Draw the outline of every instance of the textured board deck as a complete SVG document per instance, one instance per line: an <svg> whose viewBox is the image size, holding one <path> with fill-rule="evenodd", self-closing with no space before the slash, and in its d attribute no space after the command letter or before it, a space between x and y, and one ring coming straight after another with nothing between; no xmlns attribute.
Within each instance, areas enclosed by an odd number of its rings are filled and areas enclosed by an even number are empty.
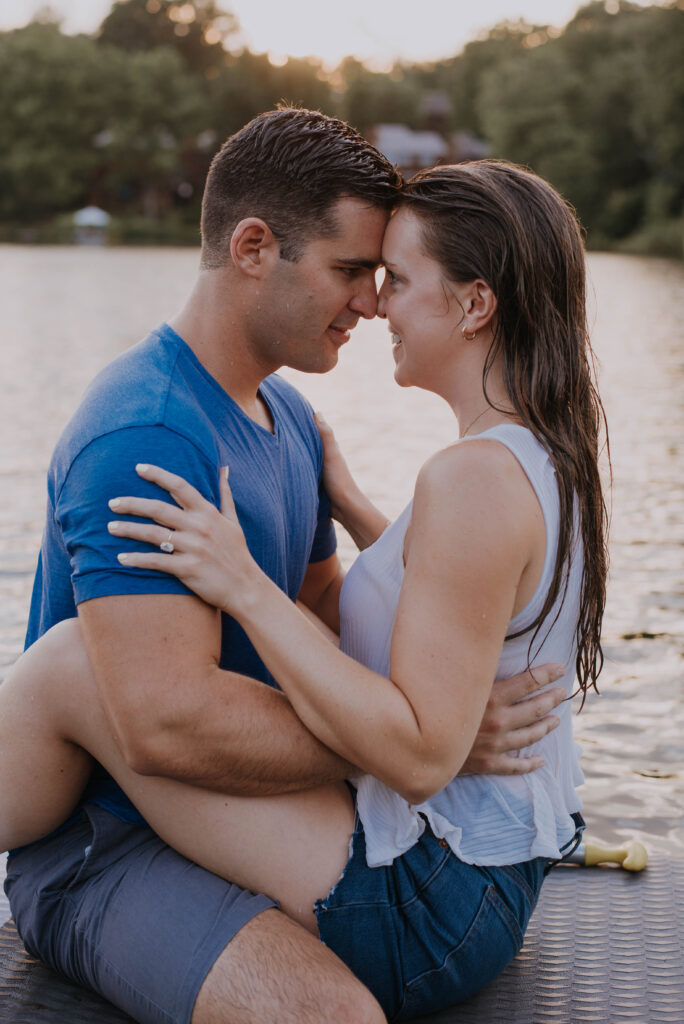
<svg viewBox="0 0 684 1024"><path fill-rule="evenodd" d="M638 876L608 868L559 868L548 878L530 925L523 950L496 982L465 1004L421 1020L422 1024L626 1024L684 1024L684 860L659 855ZM11 921L0 927L0 1024L123 1024L131 1019L97 998L63 980L26 955ZM6 903L0 896L0 924L8 914Z"/></svg>

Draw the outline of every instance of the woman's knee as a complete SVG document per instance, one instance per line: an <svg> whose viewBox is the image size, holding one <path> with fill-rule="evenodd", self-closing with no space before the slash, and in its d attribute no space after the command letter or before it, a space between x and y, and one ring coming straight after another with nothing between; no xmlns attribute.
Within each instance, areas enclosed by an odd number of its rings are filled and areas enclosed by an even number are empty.
<svg viewBox="0 0 684 1024"><path fill-rule="evenodd" d="M53 678L59 677L69 680L92 679L92 671L84 641L80 623L76 616L62 621L52 626L27 652L36 652Z"/></svg>
<svg viewBox="0 0 684 1024"><path fill-rule="evenodd" d="M23 653L8 676L14 686L21 687L24 697L47 711L54 722L63 721L68 732L68 723L83 705L86 696L93 683L93 674L84 643L80 626L77 617L60 622L52 627Z"/></svg>
<svg viewBox="0 0 684 1024"><path fill-rule="evenodd" d="M17 662L0 688L0 846L3 850L24 845L41 837L63 822L73 808L85 785L91 768L90 756L71 742L66 734L74 717L73 707L62 707L60 699L62 688L56 684L65 668L55 656L55 637L50 643L33 645ZM60 647L68 637L56 638Z"/></svg>

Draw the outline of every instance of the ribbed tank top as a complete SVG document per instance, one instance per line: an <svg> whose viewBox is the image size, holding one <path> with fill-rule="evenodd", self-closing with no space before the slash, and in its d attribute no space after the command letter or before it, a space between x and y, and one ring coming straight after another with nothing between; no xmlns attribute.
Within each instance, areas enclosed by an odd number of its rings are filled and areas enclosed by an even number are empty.
<svg viewBox="0 0 684 1024"><path fill-rule="evenodd" d="M573 741L569 700L554 711L562 719L559 728L520 752L520 756L540 755L546 760L543 768L522 776L473 775L456 777L440 792L421 805L411 805L383 783L368 775L354 780L358 790L357 808L365 830L368 866L387 865L417 842L428 820L436 837L443 838L463 862L485 865L511 864L539 857L555 858L576 831L571 815L582 807L574 788L583 782L577 745ZM403 557L404 541L412 510L412 501L372 546L360 553L347 575L340 597L342 650L375 671L389 677L391 639L404 572ZM529 652L531 632L504 642L495 677L502 680L526 669L530 665L559 661L567 666L566 675L552 685L563 685L570 696L575 678L576 639L583 561L577 521L565 595L562 590ZM547 451L525 427L506 424L458 442L490 440L504 444L517 459L533 487L543 513L546 533L545 559L539 583L530 603L510 621L508 633L512 635L533 622L541 611L553 576L559 529L559 498L555 473Z"/></svg>

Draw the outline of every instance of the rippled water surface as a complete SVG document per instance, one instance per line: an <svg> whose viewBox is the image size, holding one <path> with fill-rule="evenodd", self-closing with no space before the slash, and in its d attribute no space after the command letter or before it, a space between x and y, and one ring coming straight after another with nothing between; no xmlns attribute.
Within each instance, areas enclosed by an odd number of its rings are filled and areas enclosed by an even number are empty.
<svg viewBox="0 0 684 1024"><path fill-rule="evenodd" d="M614 479L610 585L604 632L606 660L599 697L591 697L574 726L584 750L586 816L594 834L606 839L642 834L652 849L665 846L684 851L684 459L684 266L676 263L599 254L588 260L594 293L591 312L594 345L601 364L601 389L609 420ZM2 315L0 373L0 670L10 664L22 647L31 583L42 527L45 501L44 476L52 447L91 376L177 308L191 283L198 255L188 250L0 247L0 291ZM455 437L455 425L448 407L432 396L395 387L389 339L384 323L360 323L334 372L322 378L287 373L331 421L361 483L388 514L396 515L410 498L416 471L431 452ZM341 537L343 556L348 563L354 555L350 540Z"/></svg>

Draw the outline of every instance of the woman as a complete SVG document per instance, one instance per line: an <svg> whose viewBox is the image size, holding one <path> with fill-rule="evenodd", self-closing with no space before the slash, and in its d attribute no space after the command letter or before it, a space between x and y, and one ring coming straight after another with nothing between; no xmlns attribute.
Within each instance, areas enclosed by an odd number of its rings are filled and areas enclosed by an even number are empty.
<svg viewBox="0 0 684 1024"><path fill-rule="evenodd" d="M116 513L149 517L155 524L112 521L111 533L155 544L153 553L121 553L122 564L168 571L238 620L309 730L362 771L352 793L338 785L283 797L233 798L128 771L96 708L75 714L66 739L87 749L111 772L155 830L173 847L214 872L280 900L283 909L320 936L372 990L392 1020L427 1012L463 999L491 980L518 950L548 863L562 856L576 835L578 769L566 702L560 727L537 745L546 767L527 777L456 777L476 734L493 679L551 659L575 667L581 692L594 685L601 666L600 633L606 574L605 514L597 466L600 403L591 379L585 316L584 257L578 226L570 210L545 182L515 166L485 161L424 172L411 180L385 235L379 314L387 317L393 341L397 382L433 391L449 403L459 424L459 441L431 458L421 471L412 503L390 527L359 494L325 425L326 483L336 516L366 548L351 570L341 593L339 650L265 577L248 553L224 480L222 516L184 482L155 467L139 467L140 475L168 489L178 505L120 497L111 504ZM564 681L570 695L575 672L568 670Z"/></svg>

